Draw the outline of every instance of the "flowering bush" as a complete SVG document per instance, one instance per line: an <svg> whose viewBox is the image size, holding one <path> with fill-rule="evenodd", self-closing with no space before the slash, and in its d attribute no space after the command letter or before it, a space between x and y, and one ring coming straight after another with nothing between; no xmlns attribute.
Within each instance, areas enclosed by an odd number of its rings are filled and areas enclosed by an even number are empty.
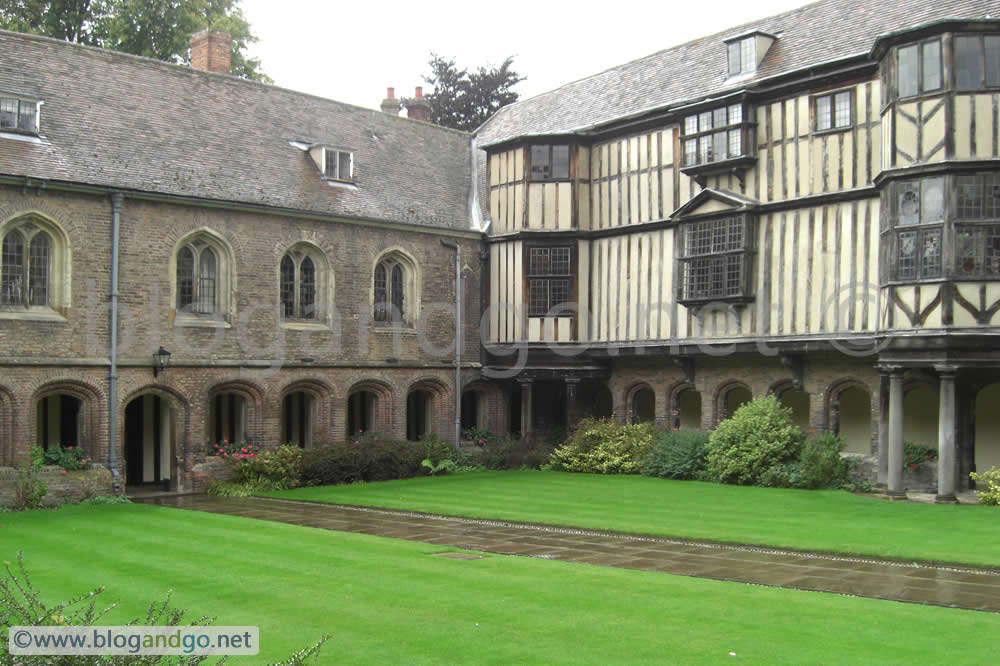
<svg viewBox="0 0 1000 666"><path fill-rule="evenodd" d="M48 465L55 465L60 467L65 471L71 471L87 469L92 461L86 452L80 446L53 446L44 452L44 462Z"/></svg>
<svg viewBox="0 0 1000 666"><path fill-rule="evenodd" d="M651 450L656 429L655 424L647 423L622 425L609 420L583 419L563 446L556 450L550 458L551 469L574 472L609 474L639 474L640 462Z"/></svg>
<svg viewBox="0 0 1000 666"><path fill-rule="evenodd" d="M937 460L938 456L937 450L933 448L908 442L904 442L904 470L908 468L916 468L925 462Z"/></svg>
<svg viewBox="0 0 1000 666"><path fill-rule="evenodd" d="M981 473L970 473L970 478L977 483L977 488L976 493L982 505L1000 506L1000 468L993 467L986 471ZM980 490L980 484L984 485L985 489Z"/></svg>
<svg viewBox="0 0 1000 666"><path fill-rule="evenodd" d="M227 458L240 459L251 458L259 455L261 450L259 446L245 442L239 443L223 440L221 443L213 443L212 454L220 457Z"/></svg>

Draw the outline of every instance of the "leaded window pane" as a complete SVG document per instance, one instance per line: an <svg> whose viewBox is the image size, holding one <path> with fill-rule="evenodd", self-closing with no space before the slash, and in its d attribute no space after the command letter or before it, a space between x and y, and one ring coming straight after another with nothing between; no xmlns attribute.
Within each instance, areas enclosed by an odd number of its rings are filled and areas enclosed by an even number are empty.
<svg viewBox="0 0 1000 666"><path fill-rule="evenodd" d="M706 135L699 138L699 163L706 163L712 161L711 150L711 135Z"/></svg>
<svg viewBox="0 0 1000 666"><path fill-rule="evenodd" d="M551 274L556 275L566 275L570 274L570 248L566 247L559 247L555 248L551 248Z"/></svg>
<svg viewBox="0 0 1000 666"><path fill-rule="evenodd" d="M899 245L898 260L898 277L901 279L911 279L916 277L917 265L917 231L907 231L898 234Z"/></svg>
<svg viewBox="0 0 1000 666"><path fill-rule="evenodd" d="M294 302L295 294L295 268L293 260L287 255L283 257L280 266L280 291L281 311L282 317L291 318L295 316L295 306Z"/></svg>
<svg viewBox="0 0 1000 666"><path fill-rule="evenodd" d="M690 139L685 141L685 165L692 165L697 164L698 159L698 143L696 139Z"/></svg>
<svg viewBox="0 0 1000 666"><path fill-rule="evenodd" d="M899 97L906 97L916 95L918 91L917 72L917 46L913 45L898 49L897 56L897 89Z"/></svg>
<svg viewBox="0 0 1000 666"><path fill-rule="evenodd" d="M548 275L550 272L550 257L548 248L529 248L529 274L534 275Z"/></svg>
<svg viewBox="0 0 1000 666"><path fill-rule="evenodd" d="M966 228L958 231L956 237L956 245L957 255L956 268L961 275L978 275L982 270L982 259L984 252L984 228Z"/></svg>
<svg viewBox="0 0 1000 666"><path fill-rule="evenodd" d="M29 251L30 257L29 280L29 304L35 306L44 306L48 304L50 261L50 250L51 244L48 234L44 232L38 232L31 240Z"/></svg>
<svg viewBox="0 0 1000 666"><path fill-rule="evenodd" d="M217 263L214 251L207 247L201 251L199 259L199 268L197 302L197 313L202 314L213 314L216 310L216 291Z"/></svg>
<svg viewBox="0 0 1000 666"><path fill-rule="evenodd" d="M923 232L923 243L922 256L921 277L926 278L933 278L940 277L942 272L941 243L941 229L932 229Z"/></svg>
<svg viewBox="0 0 1000 666"><path fill-rule="evenodd" d="M819 131L827 130L831 128L832 117L831 112L831 106L832 100L830 96L824 96L816 98L816 129Z"/></svg>
<svg viewBox="0 0 1000 666"><path fill-rule="evenodd" d="M713 141L713 158L716 160L723 160L727 158L727 141L728 139L727 132L719 132L712 135Z"/></svg>
<svg viewBox="0 0 1000 666"><path fill-rule="evenodd" d="M741 72L751 72L755 71L757 65L756 40L753 36L745 39L741 40Z"/></svg>
<svg viewBox="0 0 1000 666"><path fill-rule="evenodd" d="M981 216L983 197L981 178L975 175L961 175L956 177L956 216L960 219L976 219Z"/></svg>
<svg viewBox="0 0 1000 666"><path fill-rule="evenodd" d="M350 152L341 151L337 153L338 159L338 165L337 178L341 180L351 180L352 176L351 156Z"/></svg>
<svg viewBox="0 0 1000 666"><path fill-rule="evenodd" d="M741 73L741 46L739 42L733 42L728 45L728 70L730 75L735 75Z"/></svg>
<svg viewBox="0 0 1000 666"><path fill-rule="evenodd" d="M395 264L392 269L390 294L392 306L392 313L393 321L402 321L404 313L404 280L403 269L399 264Z"/></svg>
<svg viewBox="0 0 1000 666"><path fill-rule="evenodd" d="M374 277L374 317L375 321L380 322L388 321L388 279L386 267L382 262L376 266Z"/></svg>
<svg viewBox="0 0 1000 666"><path fill-rule="evenodd" d="M713 110L713 128L719 128L727 126L727 109L724 107Z"/></svg>
<svg viewBox="0 0 1000 666"><path fill-rule="evenodd" d="M315 318L316 291L316 272L314 263L310 257L305 257L302 261L300 265L299 302L299 314L302 319L311 319Z"/></svg>
<svg viewBox="0 0 1000 666"><path fill-rule="evenodd" d="M742 155L742 131L738 129L729 130L728 136L729 142L728 148L730 157L738 157Z"/></svg>
<svg viewBox="0 0 1000 666"><path fill-rule="evenodd" d="M178 254L177 261L177 306L178 310L184 310L192 306L194 299L194 257L193 250L189 247L182 247Z"/></svg>
<svg viewBox="0 0 1000 666"><path fill-rule="evenodd" d="M1000 225L995 225L986 228L986 235L984 263L985 273L989 275L1000 275Z"/></svg>
<svg viewBox="0 0 1000 666"><path fill-rule="evenodd" d="M24 239L20 232L15 230L8 233L4 238L2 248L2 276L0 276L0 287L2 291L1 297L3 305L24 305L25 273L24 250Z"/></svg>
<svg viewBox="0 0 1000 666"><path fill-rule="evenodd" d="M570 301L570 281L567 279L551 279L549 283L550 309Z"/></svg>
<svg viewBox="0 0 1000 666"><path fill-rule="evenodd" d="M704 131L711 130L713 127L712 123L713 115L711 111L706 111L699 114L699 131Z"/></svg>
<svg viewBox="0 0 1000 666"><path fill-rule="evenodd" d="M728 121L730 125L742 123L742 106L738 104L734 105L730 105L728 108Z"/></svg>
<svg viewBox="0 0 1000 666"><path fill-rule="evenodd" d="M942 87L941 76L941 48L940 41L935 40L931 42L926 43L921 46L922 68L922 91L926 92L940 89Z"/></svg>
<svg viewBox="0 0 1000 666"><path fill-rule="evenodd" d="M689 116L685 118L684 133L687 135L696 134L698 131L698 116Z"/></svg>
<svg viewBox="0 0 1000 666"><path fill-rule="evenodd" d="M944 217L944 177L935 177L921 180L922 192L922 200L921 223L928 224L932 224L942 222Z"/></svg>
<svg viewBox="0 0 1000 666"><path fill-rule="evenodd" d="M533 180L547 180L551 178L551 171L549 157L549 146L536 146L531 146L531 175Z"/></svg>
<svg viewBox="0 0 1000 666"><path fill-rule="evenodd" d="M955 37L954 42L954 56L956 80L956 89L975 89L981 86L982 78L982 71L980 41L978 37Z"/></svg>
<svg viewBox="0 0 1000 666"><path fill-rule="evenodd" d="M899 210L899 225L912 225L919 224L920 220L920 203L919 182L909 182L899 184L898 206Z"/></svg>
<svg viewBox="0 0 1000 666"><path fill-rule="evenodd" d="M1000 86L1000 36L985 36L984 40L985 44L985 63L986 85L990 87L995 87Z"/></svg>
<svg viewBox="0 0 1000 666"><path fill-rule="evenodd" d="M529 279L529 314L535 316L545 315L549 311L548 302L548 289L549 281L546 279Z"/></svg>
<svg viewBox="0 0 1000 666"><path fill-rule="evenodd" d="M834 120L833 125L837 128L842 128L849 127L851 123L851 94L848 90L844 92L837 93L834 98Z"/></svg>
<svg viewBox="0 0 1000 666"><path fill-rule="evenodd" d="M0 98L0 129L13 129L17 127L18 108L19 104L18 100L7 98Z"/></svg>
<svg viewBox="0 0 1000 666"><path fill-rule="evenodd" d="M570 177L569 156L569 146L563 145L552 146L552 179L567 179Z"/></svg>
<svg viewBox="0 0 1000 666"><path fill-rule="evenodd" d="M984 202L984 217L991 219L1000 218L1000 174L984 174L983 198Z"/></svg>

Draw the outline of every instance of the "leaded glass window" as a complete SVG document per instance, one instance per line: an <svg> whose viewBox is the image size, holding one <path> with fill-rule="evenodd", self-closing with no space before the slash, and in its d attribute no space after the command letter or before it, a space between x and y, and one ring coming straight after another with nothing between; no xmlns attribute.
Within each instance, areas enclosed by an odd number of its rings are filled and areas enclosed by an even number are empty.
<svg viewBox="0 0 1000 666"><path fill-rule="evenodd" d="M554 246L550 247L528 247L528 316L547 316L553 309L571 302L572 294L572 254L570 246ZM571 313L560 313L565 317Z"/></svg>
<svg viewBox="0 0 1000 666"><path fill-rule="evenodd" d="M410 287L411 276L408 267L395 257L389 257L378 263L374 273L374 319L377 324L396 325L401 325L407 322L412 313L406 310L411 307L407 301L407 291Z"/></svg>
<svg viewBox="0 0 1000 666"><path fill-rule="evenodd" d="M748 273L749 267L749 219L745 216L734 216L709 220L685 223L681 225L682 240L679 258L682 267L679 297L682 302L703 302L748 297L749 287Z"/></svg>
<svg viewBox="0 0 1000 666"><path fill-rule="evenodd" d="M0 305L25 307L50 305L52 273L53 241L48 233L29 223L11 229L4 235L0 255Z"/></svg>

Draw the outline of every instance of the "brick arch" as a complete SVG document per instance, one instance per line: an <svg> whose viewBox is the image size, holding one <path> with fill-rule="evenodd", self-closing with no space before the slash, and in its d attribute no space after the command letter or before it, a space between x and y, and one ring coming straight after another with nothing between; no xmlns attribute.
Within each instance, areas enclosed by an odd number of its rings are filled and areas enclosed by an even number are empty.
<svg viewBox="0 0 1000 666"><path fill-rule="evenodd" d="M32 196L24 205L14 203L4 206L0 206L0 219L5 223L14 218L33 215L42 217L53 223L58 223L68 235L74 236L87 233L86 226L81 224L74 215L71 209L61 205L57 202ZM110 201L107 206L110 212Z"/></svg>
<svg viewBox="0 0 1000 666"><path fill-rule="evenodd" d="M118 415L115 437L119 473L124 474L124 435L126 407L134 400L145 395L155 395L168 402L177 414L175 457L181 459L177 469L178 477L171 480L172 487L190 487L195 454L202 455L203 451L194 451L191 431L192 411L192 401L177 389L163 384L148 383L130 391L121 399L116 407Z"/></svg>
<svg viewBox="0 0 1000 666"><path fill-rule="evenodd" d="M314 400L315 410L312 431L312 440L315 446L317 442L332 442L338 439L335 433L335 405L337 400L333 386L323 380L316 378L303 378L293 380L284 385L277 394L278 404L277 412L280 429L285 397L296 392L303 392L311 396Z"/></svg>
<svg viewBox="0 0 1000 666"><path fill-rule="evenodd" d="M693 391L700 394L695 385L685 380L681 380L676 382L669 386L666 392L666 412L668 420L667 425L672 428L678 427L677 423L680 416L680 407L679 402L681 394L686 391ZM703 400L701 407L703 412L705 407Z"/></svg>
<svg viewBox="0 0 1000 666"><path fill-rule="evenodd" d="M362 391L372 392L376 397L377 401L375 409L375 431L386 434L392 434L394 430L394 413L396 409L397 397L395 388L387 382L382 380L370 378L361 380L355 383L345 392L344 397L345 402L349 401L351 396ZM345 417L345 424L347 423L349 417Z"/></svg>
<svg viewBox="0 0 1000 666"><path fill-rule="evenodd" d="M639 381L630 385L624 392L624 409L625 419L627 423L633 423L636 417L634 406L634 401L637 394L643 390L648 390L653 394L654 418L655 421L655 407L657 399L657 393L655 388L649 383L645 381Z"/></svg>
<svg viewBox="0 0 1000 666"><path fill-rule="evenodd" d="M263 431L266 393L262 387L251 381L241 378L222 381L212 385L206 392L208 402L204 407L206 441L212 441L213 439L210 429L213 425L208 417L212 403L217 395L224 393L234 393L242 397L246 402L246 432L249 439L258 440L262 439Z"/></svg>
<svg viewBox="0 0 1000 666"><path fill-rule="evenodd" d="M0 466L13 466L15 461L14 438L16 424L15 420L16 416L21 410L16 409L16 403L13 392L0 384Z"/></svg>
<svg viewBox="0 0 1000 666"><path fill-rule="evenodd" d="M105 442L100 441L100 435L103 431L105 408L104 392L93 384L79 379L62 378L43 381L32 391L27 410L26 442L22 445L29 448L35 445L38 437L37 424L39 402L44 398L58 394L70 395L80 401L83 412L82 431L78 433L80 445L96 460L100 460L107 455Z"/></svg>
<svg viewBox="0 0 1000 666"><path fill-rule="evenodd" d="M754 394L752 388L746 382L739 380L729 380L721 384L714 393L715 419L715 424L720 423L731 415L727 413L727 408L726 399L731 391L738 388L746 389L753 399Z"/></svg>
<svg viewBox="0 0 1000 666"><path fill-rule="evenodd" d="M430 394L432 402L430 423L427 424L427 432L446 439L449 433L453 433L454 421L454 395L452 389L439 378L434 376L425 376L412 381L406 389L406 401L404 415L407 432L409 428L409 398L415 391L422 391Z"/></svg>
<svg viewBox="0 0 1000 666"><path fill-rule="evenodd" d="M463 395L466 391L474 391L479 395L479 399L485 401L486 421L484 427L494 433L505 433L509 422L508 407L508 400L502 385L495 383L487 383L477 379L463 385L462 390Z"/></svg>

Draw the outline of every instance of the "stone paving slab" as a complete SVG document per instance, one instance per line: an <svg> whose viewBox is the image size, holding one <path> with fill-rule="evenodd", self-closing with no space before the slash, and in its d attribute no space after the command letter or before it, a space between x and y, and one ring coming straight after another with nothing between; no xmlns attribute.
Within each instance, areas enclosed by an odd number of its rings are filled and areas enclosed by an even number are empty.
<svg viewBox="0 0 1000 666"><path fill-rule="evenodd" d="M146 504L232 515L340 531L403 539L484 552L659 572L714 579L994 612L1000 612L1000 571L957 565L933 565L715 543L559 527L451 517L374 508L261 498L225 498L202 495L140 498Z"/></svg>

